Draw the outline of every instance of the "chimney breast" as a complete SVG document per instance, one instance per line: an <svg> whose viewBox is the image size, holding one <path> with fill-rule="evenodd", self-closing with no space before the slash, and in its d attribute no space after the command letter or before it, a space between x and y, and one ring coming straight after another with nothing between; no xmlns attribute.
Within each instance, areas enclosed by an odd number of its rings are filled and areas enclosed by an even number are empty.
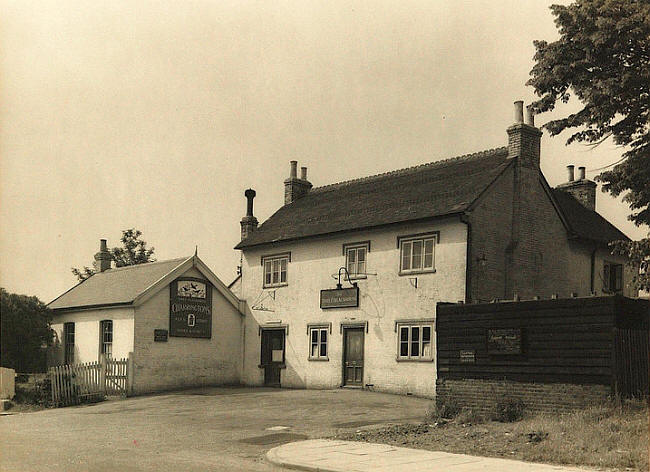
<svg viewBox="0 0 650 472"><path fill-rule="evenodd" d="M528 123L524 123L523 112L523 101L519 101L514 102L515 116L515 123L507 128L508 138L508 158L517 159L520 166L538 170L540 162L540 141L542 132L533 125L532 109L528 106Z"/></svg>
<svg viewBox="0 0 650 472"><path fill-rule="evenodd" d="M94 265L95 270L99 272L103 272L111 268L111 255L107 248L107 239L100 239L100 248L99 252L95 254L94 259L95 260Z"/></svg>
<svg viewBox="0 0 650 472"><path fill-rule="evenodd" d="M309 192L313 185L307 180L307 167L301 167L301 179L297 178L297 161L290 161L290 177L284 181L285 193L285 205L293 202L303 197Z"/></svg>
<svg viewBox="0 0 650 472"><path fill-rule="evenodd" d="M585 172L585 167L582 166L578 168L578 178L576 181L574 174L574 165L567 165L568 181L565 183L557 186L556 188L569 194L585 207L595 212L596 196L596 183L590 180L586 179Z"/></svg>

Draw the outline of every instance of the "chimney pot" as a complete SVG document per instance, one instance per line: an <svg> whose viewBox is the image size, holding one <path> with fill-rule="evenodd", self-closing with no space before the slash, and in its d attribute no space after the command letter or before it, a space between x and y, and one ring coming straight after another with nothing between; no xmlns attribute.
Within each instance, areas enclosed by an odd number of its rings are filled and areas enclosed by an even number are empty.
<svg viewBox="0 0 650 472"><path fill-rule="evenodd" d="M526 119L526 124L530 126L535 126L534 121L534 112L532 108L532 105L528 105L526 108L527 116L526 114L527 121Z"/></svg>
<svg viewBox="0 0 650 472"><path fill-rule="evenodd" d="M247 199L247 213L240 222L241 230L241 240L245 239L253 232L257 229L258 223L257 219L253 215L253 200L256 196L256 192L252 189L248 188L244 193L244 194Z"/></svg>
<svg viewBox="0 0 650 472"><path fill-rule="evenodd" d="M247 216L253 216L253 200L256 196L256 192L252 189L247 189L244 194L247 199Z"/></svg>
<svg viewBox="0 0 650 472"><path fill-rule="evenodd" d="M574 170L575 166L573 165L567 165L568 177L568 182L573 182L574 180Z"/></svg>
<svg viewBox="0 0 650 472"><path fill-rule="evenodd" d="M107 240L105 239L100 239L100 251L106 251L107 249Z"/></svg>
<svg viewBox="0 0 650 472"><path fill-rule="evenodd" d="M586 170L584 166L580 166L579 168L578 166L579 174L579 180L585 180L586 178Z"/></svg>
<svg viewBox="0 0 650 472"><path fill-rule="evenodd" d="M301 180L307 180L307 167L301 167Z"/></svg>
<svg viewBox="0 0 650 472"><path fill-rule="evenodd" d="M294 179L297 178L297 161L293 160L291 161L290 162L290 178Z"/></svg>
<svg viewBox="0 0 650 472"><path fill-rule="evenodd" d="M523 115L523 100L519 100L514 102L515 116L515 123L522 123L524 122Z"/></svg>
<svg viewBox="0 0 650 472"><path fill-rule="evenodd" d="M94 259L95 260L94 264L95 270L99 272L103 272L111 268L111 255L107 247L107 239L100 239L100 248L99 252L95 254Z"/></svg>

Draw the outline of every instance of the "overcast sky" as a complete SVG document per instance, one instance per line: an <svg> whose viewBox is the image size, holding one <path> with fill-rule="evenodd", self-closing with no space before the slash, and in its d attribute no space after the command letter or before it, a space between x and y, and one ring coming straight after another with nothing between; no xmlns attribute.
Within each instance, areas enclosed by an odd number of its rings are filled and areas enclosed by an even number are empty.
<svg viewBox="0 0 650 472"><path fill-rule="evenodd" d="M233 280L240 255L231 248L239 241L239 221L245 212L244 189L256 189L255 214L261 223L283 203L283 180L288 176L290 159L308 167L309 180L317 186L506 145L506 129L513 121L513 100L522 99L528 104L535 96L525 83L533 63L533 39L555 40L557 33L545 1L308 1L53 1L0 0L0 284L9 291L34 295L47 302L77 283L69 268L91 265L101 237L118 246L122 229L137 227L155 249L158 260L192 255L197 244L200 256L226 284ZM552 138L542 137L542 168L551 186L564 182L567 163L595 169L617 161L624 150L607 143L594 150L581 145L564 146L565 136ZM640 238L648 231L628 223L626 205L598 191L597 209L631 237ZM552 118L552 114L537 116L538 125Z"/></svg>

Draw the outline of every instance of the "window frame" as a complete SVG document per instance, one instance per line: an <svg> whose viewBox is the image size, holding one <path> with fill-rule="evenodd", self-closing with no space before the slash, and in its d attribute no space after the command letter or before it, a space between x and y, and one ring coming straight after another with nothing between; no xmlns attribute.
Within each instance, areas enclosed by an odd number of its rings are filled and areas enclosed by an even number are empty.
<svg viewBox="0 0 650 472"><path fill-rule="evenodd" d="M101 320L99 333L100 337L100 355L103 355L108 358L113 358L113 345L114 331L113 320L107 320ZM110 341L107 341L105 334L110 334ZM105 330L104 327L106 326L110 326L110 330ZM110 352L107 352L107 346L110 346Z"/></svg>
<svg viewBox="0 0 650 472"><path fill-rule="evenodd" d="M623 264L605 260L603 264L603 292L607 293L616 294L623 292L624 284L624 269ZM615 286L615 287L610 286L613 278L614 280L614 284L620 283L620 287ZM612 269L616 269L616 271L620 271L620 279L616 274Z"/></svg>
<svg viewBox="0 0 650 472"><path fill-rule="evenodd" d="M308 361L329 361L329 346L331 335L331 324L315 324L311 325L308 325L307 334L308 332ZM317 338L315 344L313 340L313 333L317 331ZM313 356L313 348L315 345L317 349L317 355ZM321 354L323 345L325 348L325 354ZM322 338L323 333L325 336L325 340L323 343Z"/></svg>
<svg viewBox="0 0 650 472"><path fill-rule="evenodd" d="M434 359L434 320L408 321L404 321L396 321L395 326L397 348L396 361L401 362L432 362ZM418 343L418 355L413 355L412 350L414 341ZM429 335L428 342L424 340L424 328L429 328ZM406 341L402 340L402 330L407 328L408 332ZM418 335L418 339L413 341L413 328L417 328ZM429 354L424 356L425 341L429 344ZM402 344L407 344L407 355L402 355Z"/></svg>
<svg viewBox="0 0 650 472"><path fill-rule="evenodd" d="M76 329L75 322L65 322L63 325L63 331L64 353L64 365L73 365L75 360L75 337ZM73 339L70 343L70 336ZM72 331L68 330L72 326Z"/></svg>
<svg viewBox="0 0 650 472"><path fill-rule="evenodd" d="M397 245L399 252L399 275L405 275L431 273L436 273L436 247L440 240L439 231L397 237ZM414 257L413 242L421 242L420 256L421 264L419 268L413 268ZM431 261L431 267L424 267L424 261L426 257L425 246L428 240L432 240ZM409 258L409 268L404 268L404 251L407 243L411 248Z"/></svg>
<svg viewBox="0 0 650 472"><path fill-rule="evenodd" d="M291 253L282 253L280 254L276 254L261 256L262 276L263 288L272 288L286 286L288 285L288 268L291 261ZM270 263L270 282L267 284L267 263ZM274 271L273 264L276 260L278 263L278 272ZM278 282L273 282L274 273L278 273ZM285 262L285 267L284 271L282 269L282 262ZM282 282L282 273L284 272L285 280Z"/></svg>
<svg viewBox="0 0 650 472"><path fill-rule="evenodd" d="M368 253L370 252L370 241L362 241L364 242L349 243L343 244L343 254L345 257L345 267L350 280L361 279L367 278ZM364 256L364 272L360 273L358 270L358 253L359 249L363 249L365 253ZM355 258L356 270L353 274L349 270L349 255L353 250L355 253Z"/></svg>

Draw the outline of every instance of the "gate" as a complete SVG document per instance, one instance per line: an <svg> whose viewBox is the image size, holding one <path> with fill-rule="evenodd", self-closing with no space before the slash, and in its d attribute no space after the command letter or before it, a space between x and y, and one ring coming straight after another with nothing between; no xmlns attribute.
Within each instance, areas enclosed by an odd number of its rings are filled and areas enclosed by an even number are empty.
<svg viewBox="0 0 650 472"><path fill-rule="evenodd" d="M129 366L129 359L113 359L102 356L99 362L57 366L49 368L49 375L51 383L52 401L56 406L66 406L78 404L86 401L101 400L107 395L128 395L129 378L132 374L132 370Z"/></svg>

